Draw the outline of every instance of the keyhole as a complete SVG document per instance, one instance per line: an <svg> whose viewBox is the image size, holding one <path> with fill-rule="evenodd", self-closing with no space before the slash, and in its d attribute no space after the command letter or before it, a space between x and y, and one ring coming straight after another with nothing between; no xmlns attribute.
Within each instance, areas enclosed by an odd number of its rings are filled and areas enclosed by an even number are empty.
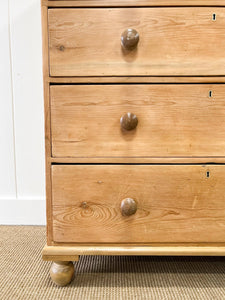
<svg viewBox="0 0 225 300"><path fill-rule="evenodd" d="M213 13L212 18L213 21L216 21L216 15L217 14Z"/></svg>
<svg viewBox="0 0 225 300"><path fill-rule="evenodd" d="M212 91L210 89L209 94L210 99L212 96Z"/></svg>
<svg viewBox="0 0 225 300"><path fill-rule="evenodd" d="M210 176L210 172L208 170L206 173L206 177L209 178Z"/></svg>

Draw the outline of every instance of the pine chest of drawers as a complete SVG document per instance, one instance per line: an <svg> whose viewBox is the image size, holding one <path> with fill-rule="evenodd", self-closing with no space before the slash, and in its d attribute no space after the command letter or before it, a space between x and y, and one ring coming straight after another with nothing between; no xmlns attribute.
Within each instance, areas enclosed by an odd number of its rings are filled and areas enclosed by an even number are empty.
<svg viewBox="0 0 225 300"><path fill-rule="evenodd" d="M225 1L177 0L67 0L42 0L46 151L47 240L42 259L53 261L50 273L53 281L59 285L65 285L71 281L74 270L73 261L77 261L80 255L225 255L225 47Z"/></svg>

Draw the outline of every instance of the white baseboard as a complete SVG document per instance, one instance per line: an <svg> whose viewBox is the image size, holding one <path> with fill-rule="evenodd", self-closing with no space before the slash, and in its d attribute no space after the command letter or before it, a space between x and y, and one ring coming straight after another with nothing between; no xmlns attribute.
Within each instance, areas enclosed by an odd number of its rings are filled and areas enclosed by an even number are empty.
<svg viewBox="0 0 225 300"><path fill-rule="evenodd" d="M16 199L17 198L1 199L0 197L0 224L3 225L46 225L46 208L45 199L37 198L30 198L20 199L22 198Z"/></svg>

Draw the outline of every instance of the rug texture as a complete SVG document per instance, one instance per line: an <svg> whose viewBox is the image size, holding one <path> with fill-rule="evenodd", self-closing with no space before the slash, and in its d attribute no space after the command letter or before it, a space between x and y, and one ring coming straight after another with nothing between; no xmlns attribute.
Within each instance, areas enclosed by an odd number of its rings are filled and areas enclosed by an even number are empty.
<svg viewBox="0 0 225 300"><path fill-rule="evenodd" d="M166 299L175 300L191 299L214 300L225 300L225 257L140 257L136 256L132 257L104 256L84 256L80 258L80 261L75 263L75 278L73 282L66 287L61 288L54 285L51 281L49 275L50 262L43 262L41 256L41 252L46 242L45 235L45 228L40 226L0 226L0 300L15 300L19 299L24 300L28 299L37 300L43 299L48 300L74 299L91 300L99 299L100 300L126 300L135 299L162 300Z"/></svg>

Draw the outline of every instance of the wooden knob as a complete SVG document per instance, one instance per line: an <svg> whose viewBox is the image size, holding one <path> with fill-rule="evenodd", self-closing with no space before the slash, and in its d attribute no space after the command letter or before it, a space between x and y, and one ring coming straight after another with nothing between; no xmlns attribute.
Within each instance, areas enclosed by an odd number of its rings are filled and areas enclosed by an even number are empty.
<svg viewBox="0 0 225 300"><path fill-rule="evenodd" d="M120 121L121 125L122 128L126 130L132 130L136 128L138 123L138 119L136 115L132 113L129 112L127 113L121 117Z"/></svg>
<svg viewBox="0 0 225 300"><path fill-rule="evenodd" d="M121 212L123 216L130 216L136 213L137 209L137 204L135 200L131 198L126 198L122 200L121 205Z"/></svg>
<svg viewBox="0 0 225 300"><path fill-rule="evenodd" d="M121 38L121 43L123 47L127 50L131 50L137 47L137 45L139 41L139 36L138 32L134 29L131 29L129 28L122 33Z"/></svg>

